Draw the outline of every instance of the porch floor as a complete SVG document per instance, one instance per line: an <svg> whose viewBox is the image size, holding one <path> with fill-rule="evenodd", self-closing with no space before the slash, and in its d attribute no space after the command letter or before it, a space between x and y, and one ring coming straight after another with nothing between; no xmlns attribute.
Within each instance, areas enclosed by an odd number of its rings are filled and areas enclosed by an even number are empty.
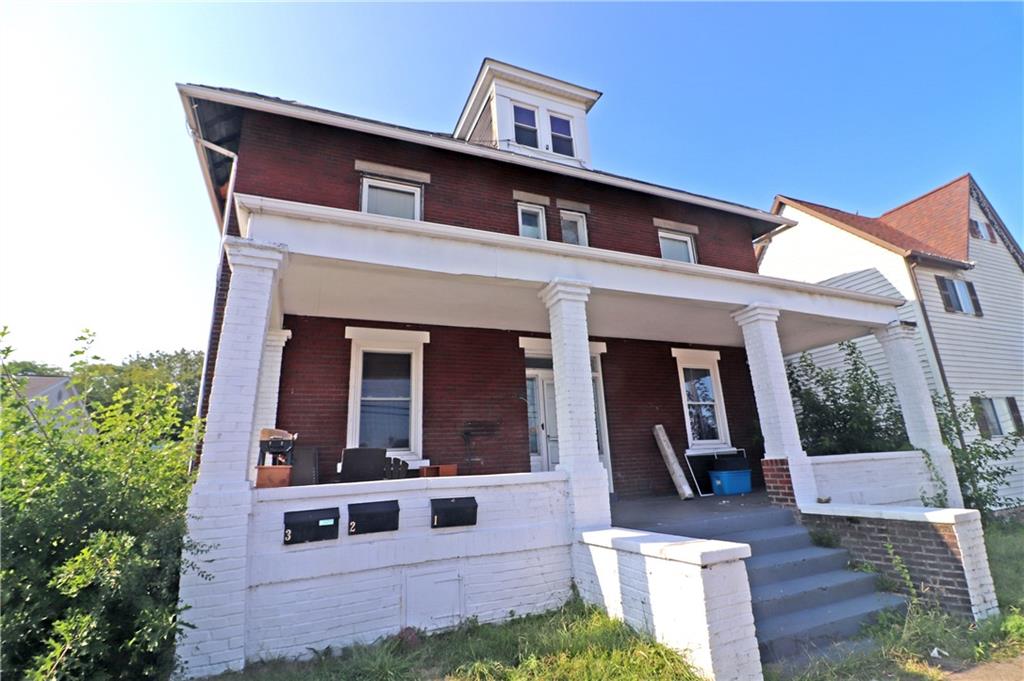
<svg viewBox="0 0 1024 681"><path fill-rule="evenodd" d="M792 518L792 511L770 504L766 492L759 490L745 495L701 497L685 501L674 495L660 496L612 501L612 522L615 526L661 533L704 538L714 538L721 535L769 526L783 519Z"/></svg>

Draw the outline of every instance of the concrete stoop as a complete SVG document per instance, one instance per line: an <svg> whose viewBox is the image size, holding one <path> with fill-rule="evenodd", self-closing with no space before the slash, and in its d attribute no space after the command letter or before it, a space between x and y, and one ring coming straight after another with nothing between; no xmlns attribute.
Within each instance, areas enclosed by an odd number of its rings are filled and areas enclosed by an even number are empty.
<svg viewBox="0 0 1024 681"><path fill-rule="evenodd" d="M736 518L709 519L700 527L687 528L704 537L750 544L752 553L746 564L752 597L752 607L762 661L767 663L807 654L811 650L827 648L836 642L851 638L883 611L905 607L905 598L900 595L878 592L874 575L848 569L849 555L844 549L813 547L808 531L796 523L792 512L782 509L773 509L757 516L745 515L746 526L736 530Z"/></svg>

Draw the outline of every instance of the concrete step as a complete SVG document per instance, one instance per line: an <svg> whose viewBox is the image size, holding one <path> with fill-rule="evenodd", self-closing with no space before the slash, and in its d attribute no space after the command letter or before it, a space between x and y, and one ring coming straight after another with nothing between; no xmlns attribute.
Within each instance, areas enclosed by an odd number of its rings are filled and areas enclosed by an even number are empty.
<svg viewBox="0 0 1024 681"><path fill-rule="evenodd" d="M749 544L753 555L759 555L810 547L812 544L810 536L806 529L798 525L780 525L780 526L757 529L749 529L714 537L717 539Z"/></svg>
<svg viewBox="0 0 1024 681"><path fill-rule="evenodd" d="M814 608L800 610L782 615L756 620L757 636L763 662L770 662L804 653L809 649L826 646L838 640L855 636L864 625L872 621L884 610L904 608L907 600L901 595L885 593L876 593L831 603Z"/></svg>
<svg viewBox="0 0 1024 681"><path fill-rule="evenodd" d="M662 522L628 525L640 529L697 538L720 538L724 535L745 531L763 529L795 524L795 520L791 510L782 508L759 508L754 511L748 509L736 510L722 510L688 519L684 518L673 522Z"/></svg>
<svg viewBox="0 0 1024 681"><path fill-rule="evenodd" d="M874 593L876 586L876 579L874 575L850 570L835 570L798 578L764 584L752 588L752 607L755 621L829 604Z"/></svg>
<svg viewBox="0 0 1024 681"><path fill-rule="evenodd" d="M846 567L848 562L847 550L815 547L757 555L745 560L750 585L753 587L842 569Z"/></svg>

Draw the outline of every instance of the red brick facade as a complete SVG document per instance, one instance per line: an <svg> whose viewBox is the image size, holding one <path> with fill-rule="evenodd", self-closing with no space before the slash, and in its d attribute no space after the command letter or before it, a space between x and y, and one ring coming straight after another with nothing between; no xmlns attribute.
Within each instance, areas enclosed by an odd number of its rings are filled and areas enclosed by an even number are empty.
<svg viewBox="0 0 1024 681"><path fill-rule="evenodd" d="M277 426L300 434L300 443L321 448L321 474L333 473L346 441L351 342L345 339L346 325L423 330L431 332L430 342L424 349L423 421L423 449L432 463L459 463L465 461L466 447L461 434L466 421L497 421L497 433L472 440L472 455L482 460L477 473L528 472L529 468L524 355L517 342L521 332L400 324L286 315L285 325L293 333L283 352ZM668 343L607 339L608 352L601 357L615 491L620 495L672 493L673 487L651 433L652 425L663 423L679 453L685 451L686 439L678 374ZM759 454L754 445L754 412L752 392L743 350L721 347L720 371L734 445L746 448L755 462Z"/></svg>
<svg viewBox="0 0 1024 681"><path fill-rule="evenodd" d="M795 507L796 505L788 459L774 458L761 460L765 486L770 502L777 505Z"/></svg>

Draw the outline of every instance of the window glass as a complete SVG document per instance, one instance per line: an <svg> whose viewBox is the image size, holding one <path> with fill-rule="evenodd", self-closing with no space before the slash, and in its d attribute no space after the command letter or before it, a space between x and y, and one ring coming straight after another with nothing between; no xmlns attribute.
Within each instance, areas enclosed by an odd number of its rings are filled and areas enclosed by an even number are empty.
<svg viewBox="0 0 1024 681"><path fill-rule="evenodd" d="M968 289L966 282L958 278L953 280L959 310L969 314L974 314L975 312Z"/></svg>
<svg viewBox="0 0 1024 681"><path fill-rule="evenodd" d="M561 219L562 240L566 243L581 245L587 245L586 224L584 216L579 214L563 213Z"/></svg>
<svg viewBox="0 0 1024 681"><path fill-rule="evenodd" d="M366 184L367 195L366 212L376 214L409 219L417 219L417 193L413 190L403 190L371 184Z"/></svg>
<svg viewBox="0 0 1024 681"><path fill-rule="evenodd" d="M551 122L552 132L561 135L571 137L571 124L569 120L564 118L552 115L550 118Z"/></svg>
<svg viewBox="0 0 1024 681"><path fill-rule="evenodd" d="M720 440L716 414L714 386L711 371L705 368L684 368L684 386L691 431L690 436L691 441L712 440Z"/></svg>
<svg viewBox="0 0 1024 681"><path fill-rule="evenodd" d="M537 384L539 380L535 377L528 377L526 383L526 394L528 422L529 444L531 454L536 456L539 452L539 445L538 441L539 433L539 422Z"/></svg>
<svg viewBox="0 0 1024 681"><path fill-rule="evenodd" d="M543 213L540 209L531 207L520 206L519 211L519 219L520 235L525 237L539 239L544 238L542 229Z"/></svg>
<svg viewBox="0 0 1024 681"><path fill-rule="evenodd" d="M359 438L361 447L378 447L390 449L408 449L410 445L411 395L411 355L406 353L363 352L363 372L361 389Z"/></svg>
<svg viewBox="0 0 1024 681"><path fill-rule="evenodd" d="M980 433L985 438L1002 435L1003 431L998 417L993 399L987 398L972 397L971 400Z"/></svg>
<svg viewBox="0 0 1024 681"><path fill-rule="evenodd" d="M990 400L993 404L994 411L999 430L999 434L1004 434L1013 433L1016 429L1014 422L1013 416L1010 409L1008 400L1004 398Z"/></svg>
<svg viewBox="0 0 1024 681"><path fill-rule="evenodd" d="M574 156L574 148L571 127L571 123L568 119L552 115L550 119L552 135L552 150L556 153L568 156Z"/></svg>
<svg viewBox="0 0 1024 681"><path fill-rule="evenodd" d="M515 136L516 143L534 148L538 148L538 134L536 124L536 113L529 108L513 105Z"/></svg>
<svg viewBox="0 0 1024 681"><path fill-rule="evenodd" d="M690 263L694 262L692 247L692 243L689 237L664 234L660 234L660 242L662 257L666 259L671 260Z"/></svg>

